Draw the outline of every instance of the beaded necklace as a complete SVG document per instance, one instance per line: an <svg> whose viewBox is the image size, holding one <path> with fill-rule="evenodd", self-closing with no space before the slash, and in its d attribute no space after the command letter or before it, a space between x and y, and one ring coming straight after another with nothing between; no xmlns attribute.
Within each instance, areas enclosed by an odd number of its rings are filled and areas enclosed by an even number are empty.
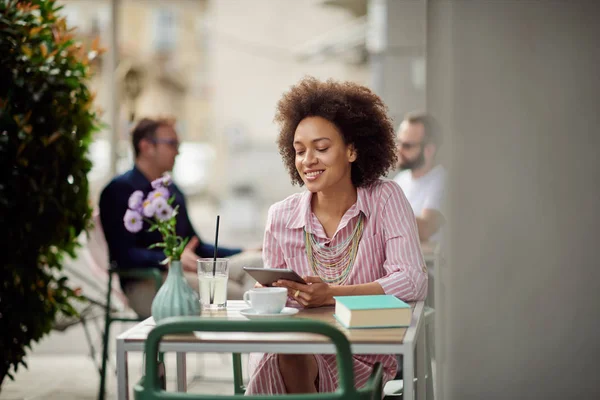
<svg viewBox="0 0 600 400"><path fill-rule="evenodd" d="M307 232L304 227L305 239L305 245L308 258L313 273L320 277L325 283L337 285L345 283L352 269L357 254L359 243L362 237L364 221L361 213L353 231L345 240L334 246L329 247L319 243L316 239L313 234Z"/></svg>

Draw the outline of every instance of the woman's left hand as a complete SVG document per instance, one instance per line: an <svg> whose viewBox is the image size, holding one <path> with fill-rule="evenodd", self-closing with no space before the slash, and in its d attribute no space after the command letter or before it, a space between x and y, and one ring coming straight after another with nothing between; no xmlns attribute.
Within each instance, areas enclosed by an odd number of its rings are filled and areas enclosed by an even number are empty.
<svg viewBox="0 0 600 400"><path fill-rule="evenodd" d="M316 307L335 304L334 301L330 286L322 281L318 276L306 276L302 278L307 282L307 284L303 284L287 280L280 280L273 284L273 286L288 288L288 295L305 307Z"/></svg>

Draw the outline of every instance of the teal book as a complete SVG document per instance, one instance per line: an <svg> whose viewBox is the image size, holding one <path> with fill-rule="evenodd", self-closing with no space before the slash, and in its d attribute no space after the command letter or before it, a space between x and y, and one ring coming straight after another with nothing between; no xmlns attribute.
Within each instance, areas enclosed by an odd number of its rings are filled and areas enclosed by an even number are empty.
<svg viewBox="0 0 600 400"><path fill-rule="evenodd" d="M348 328L379 328L406 327L410 325L412 314L412 310L410 305L391 295L365 295L361 296L335 296L335 317L341 324Z"/></svg>

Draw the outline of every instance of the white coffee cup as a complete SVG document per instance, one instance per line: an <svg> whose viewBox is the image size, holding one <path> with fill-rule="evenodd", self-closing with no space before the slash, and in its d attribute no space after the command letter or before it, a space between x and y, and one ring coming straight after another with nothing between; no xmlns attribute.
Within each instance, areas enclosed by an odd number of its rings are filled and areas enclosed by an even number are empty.
<svg viewBox="0 0 600 400"><path fill-rule="evenodd" d="M245 292L243 298L246 303L258 314L277 314L281 312L286 304L287 296L287 288L278 287L265 287L261 288L255 288Z"/></svg>

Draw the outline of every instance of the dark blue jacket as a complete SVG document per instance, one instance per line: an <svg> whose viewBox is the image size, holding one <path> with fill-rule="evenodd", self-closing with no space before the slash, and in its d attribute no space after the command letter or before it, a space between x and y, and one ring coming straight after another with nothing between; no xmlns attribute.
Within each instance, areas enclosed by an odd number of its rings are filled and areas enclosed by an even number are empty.
<svg viewBox="0 0 600 400"><path fill-rule="evenodd" d="M133 234L125 229L123 218L128 207L128 200L133 191L140 190L144 193L144 198L152 189L151 183L135 166L133 169L113 179L103 190L100 197L99 209L102 226L109 249L110 259L120 268L155 268L166 269L159 263L166 258L161 249L147 249L151 244L163 241L159 231L148 232L149 225L145 222L142 231ZM179 211L177 216L176 233L184 239L197 236L200 242L196 250L198 257L214 257L214 246L203 242L196 233L189 219L184 196L176 185L172 184L168 188L171 194L176 196L172 207L179 205ZM240 252L240 249L229 249L219 247L217 257L227 257ZM121 280L123 287L129 280Z"/></svg>

